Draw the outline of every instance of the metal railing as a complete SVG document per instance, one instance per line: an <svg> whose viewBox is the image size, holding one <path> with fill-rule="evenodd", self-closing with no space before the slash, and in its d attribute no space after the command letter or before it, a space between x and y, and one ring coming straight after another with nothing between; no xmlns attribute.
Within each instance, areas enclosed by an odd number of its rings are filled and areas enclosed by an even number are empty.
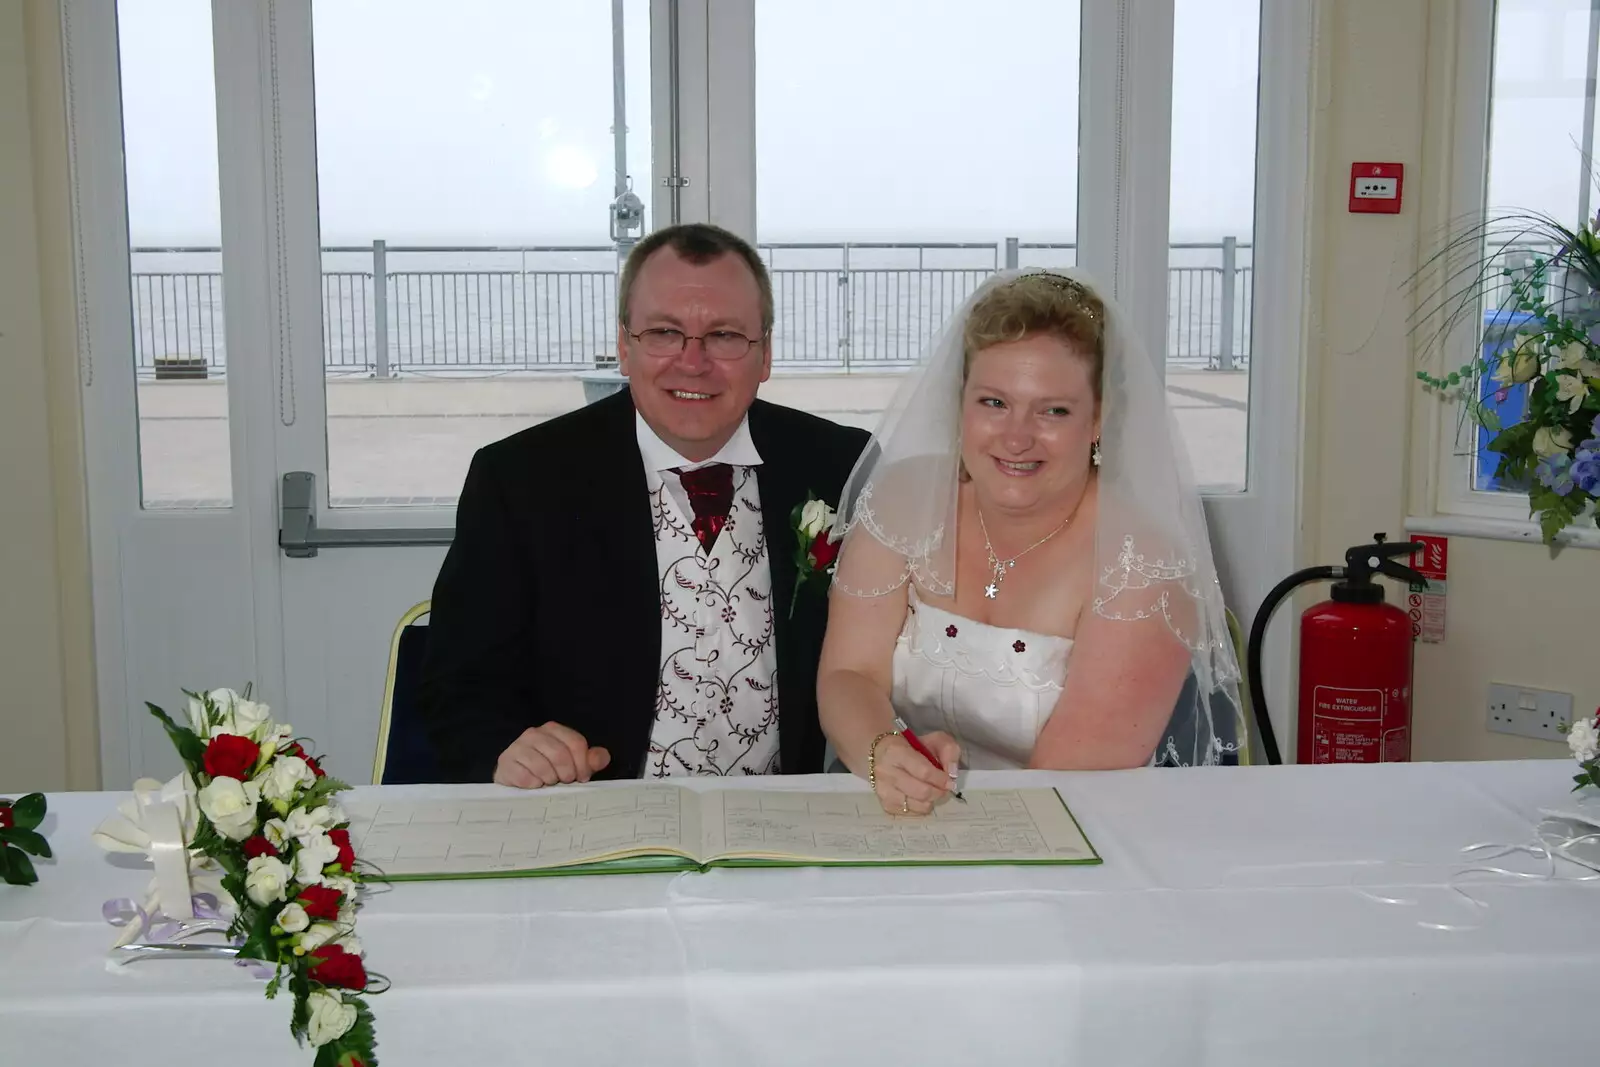
<svg viewBox="0 0 1600 1067"><path fill-rule="evenodd" d="M336 246L323 249L323 341L327 373L387 377L403 374L593 369L614 362L617 262L612 246L459 247L391 246L379 240L370 246ZM914 363L949 316L973 291L1002 266L1072 266L1077 252L1072 243L1025 242L1012 238L999 243L774 243L759 248L771 274L776 308L774 359L784 366L847 370L900 367ZM212 247L134 248L133 296L136 367L142 375L161 377L214 377L227 371L219 249ZM1167 361L1182 365L1234 370L1249 363L1252 277L1250 244L1228 237L1217 243L1172 243L1169 257Z"/></svg>

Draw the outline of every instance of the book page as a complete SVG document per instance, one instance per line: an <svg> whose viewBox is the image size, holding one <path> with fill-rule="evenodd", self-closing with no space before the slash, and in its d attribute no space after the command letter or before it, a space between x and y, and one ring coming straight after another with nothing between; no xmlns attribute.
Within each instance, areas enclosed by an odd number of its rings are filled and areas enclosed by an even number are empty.
<svg viewBox="0 0 1600 1067"><path fill-rule="evenodd" d="M706 859L739 857L847 863L905 862L912 863L1098 862L1098 857L1054 789L964 790L967 804L950 798L925 817L892 815L883 810L877 797L869 792L715 791L700 795Z"/></svg>
<svg viewBox="0 0 1600 1067"><path fill-rule="evenodd" d="M546 869L626 855L691 851L700 836L700 823L693 793L673 785L642 785L633 787L597 789L563 786L490 800L385 800L373 805L349 804L352 844L357 855L389 876L451 876Z"/></svg>

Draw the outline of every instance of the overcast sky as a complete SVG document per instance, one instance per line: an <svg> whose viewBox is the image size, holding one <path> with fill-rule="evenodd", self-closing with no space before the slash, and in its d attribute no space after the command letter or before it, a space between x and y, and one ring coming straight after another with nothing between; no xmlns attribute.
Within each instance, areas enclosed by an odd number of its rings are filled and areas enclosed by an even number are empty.
<svg viewBox="0 0 1600 1067"><path fill-rule="evenodd" d="M1076 213L1078 4L1065 0L757 0L758 227L764 240L1063 238L1072 234ZM320 202L323 243L604 243L613 183L611 4L597 0L315 0L314 23ZM134 244L214 243L218 226L214 85L208 0L119 0L131 228ZM1176 0L1172 228L1177 240L1251 232L1259 0ZM1502 0L1490 202L1539 209L1576 221L1589 0ZM641 197L651 199L648 0L626 0L628 166Z"/></svg>

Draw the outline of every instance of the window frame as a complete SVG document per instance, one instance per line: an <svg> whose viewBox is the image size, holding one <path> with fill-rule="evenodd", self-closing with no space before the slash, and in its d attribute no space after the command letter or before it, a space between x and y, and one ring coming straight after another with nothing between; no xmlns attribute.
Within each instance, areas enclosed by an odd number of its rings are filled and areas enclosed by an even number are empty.
<svg viewBox="0 0 1600 1067"><path fill-rule="evenodd" d="M1438 117L1444 143L1431 146L1447 173L1448 195L1440 199L1443 206L1424 218L1423 232L1440 232L1454 220L1482 216L1487 209L1493 101L1496 0L1461 0L1432 16L1453 51L1453 75L1442 87L1447 103ZM1473 471L1477 461L1475 425L1461 420L1462 407L1419 388L1412 410L1418 438L1425 443L1426 461L1414 468L1421 491L1413 493L1414 514L1405 519L1406 532L1536 543L1543 542L1539 525L1530 518L1526 493L1474 489ZM1456 324L1437 347L1447 355L1440 364L1436 350L1412 353L1436 372L1438 365L1455 367L1482 344L1481 313ZM1556 538L1563 545L1600 549L1600 529L1573 526ZM1452 273L1472 261L1464 251L1460 259L1442 268Z"/></svg>

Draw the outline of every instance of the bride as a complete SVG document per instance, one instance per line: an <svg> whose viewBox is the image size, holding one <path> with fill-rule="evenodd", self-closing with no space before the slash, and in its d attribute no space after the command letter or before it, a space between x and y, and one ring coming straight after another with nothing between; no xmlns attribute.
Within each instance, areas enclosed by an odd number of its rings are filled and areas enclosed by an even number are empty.
<svg viewBox="0 0 1600 1067"><path fill-rule="evenodd" d="M920 372L906 381L846 486L835 530L843 533L818 677L819 718L832 747L850 771L869 779L886 811L925 814L950 791L956 763L975 768L1087 769L1235 763L1245 730L1238 693L1239 670L1225 617L1201 505L1156 367L1134 339L1121 312L1079 272L1007 271L984 284L946 325ZM896 724L907 724L950 774L914 750Z"/></svg>

